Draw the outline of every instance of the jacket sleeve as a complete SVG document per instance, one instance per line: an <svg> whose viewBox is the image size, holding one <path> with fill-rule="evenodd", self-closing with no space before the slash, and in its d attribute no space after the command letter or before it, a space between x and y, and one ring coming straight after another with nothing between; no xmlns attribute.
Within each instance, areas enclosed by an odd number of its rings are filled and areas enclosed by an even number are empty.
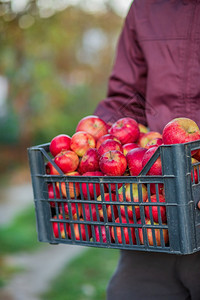
<svg viewBox="0 0 200 300"><path fill-rule="evenodd" d="M144 98L146 86L146 63L141 49L137 41L135 24L134 7L134 1L127 15L119 38L114 65L108 83L108 88L107 97L99 103L94 113L103 119L107 122L112 123L118 119L124 117L132 117L138 122L147 125L145 113L145 98Z"/></svg>

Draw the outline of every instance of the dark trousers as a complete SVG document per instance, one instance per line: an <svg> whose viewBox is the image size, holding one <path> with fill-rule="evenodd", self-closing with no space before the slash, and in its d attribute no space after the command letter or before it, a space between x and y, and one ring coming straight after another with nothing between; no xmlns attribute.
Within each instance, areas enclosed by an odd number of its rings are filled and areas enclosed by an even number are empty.
<svg viewBox="0 0 200 300"><path fill-rule="evenodd" d="M109 283L107 290L107 300L200 300L200 252L189 255L179 255L160 253L153 253L138 251L129 251L121 250L120 259L116 270Z"/></svg>

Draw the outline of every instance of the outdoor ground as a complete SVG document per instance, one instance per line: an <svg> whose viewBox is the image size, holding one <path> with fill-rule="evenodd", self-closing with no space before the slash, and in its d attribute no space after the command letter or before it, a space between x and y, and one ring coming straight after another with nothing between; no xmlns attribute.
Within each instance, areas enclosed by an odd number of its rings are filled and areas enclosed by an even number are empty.
<svg viewBox="0 0 200 300"><path fill-rule="evenodd" d="M7 285L2 288L0 286L0 300L39 300L38 295L48 290L50 281L57 276L63 267L75 257L84 252L88 248L84 247L57 245L55 246L47 244L42 244L42 246L36 251L32 253L27 253L26 251L15 254L3 255L4 262L11 268L15 269L19 268L25 270L22 272L17 272L9 281ZM0 229L10 224L15 217L28 208L34 205L32 187L30 180L29 171L25 170L21 170L21 172L13 173L7 184L1 186L0 213Z"/></svg>
<svg viewBox="0 0 200 300"><path fill-rule="evenodd" d="M37 240L32 187L28 170L22 170L12 174L6 184L1 182L0 215L0 300L71 300L75 300L79 299L84 300L104 300L108 281L112 274L116 266L118 258L118 251L109 249L99 249L80 246L64 245L50 245L46 243L39 243ZM64 298L67 292L68 298Z"/></svg>

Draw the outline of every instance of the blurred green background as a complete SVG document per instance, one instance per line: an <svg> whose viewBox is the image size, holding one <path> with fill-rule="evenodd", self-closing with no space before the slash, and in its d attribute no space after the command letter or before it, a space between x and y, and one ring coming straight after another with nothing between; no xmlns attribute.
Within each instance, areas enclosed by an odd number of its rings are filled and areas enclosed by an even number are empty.
<svg viewBox="0 0 200 300"><path fill-rule="evenodd" d="M72 135L79 120L86 115L92 114L98 102L106 96L108 78L112 67L118 38L124 19L130 5L131 0L5 0L0 2L0 172L0 186L1 190L0 205L0 299L7 300L20 299L20 293L18 289L21 283L23 293L23 281L15 287L18 276L29 274L29 260L41 251L45 251L48 259L48 252L53 246L41 244L37 240L36 227L30 173L28 164L27 147L48 142L56 135L62 133ZM63 261L63 268L54 280L53 284L34 299L63 299L72 300L105 299L105 291L107 283L116 266L119 254L117 250L103 249L88 249L68 264ZM10 293L4 290L12 284ZM32 299L29 294L27 299Z"/></svg>
<svg viewBox="0 0 200 300"><path fill-rule="evenodd" d="M72 134L80 118L92 113L98 102L105 97L108 77L112 67L117 40L123 21L123 17L120 13L127 10L129 1L124 6L123 1L109 0L68 1L61 0L57 1L43 0L17 0L9 1L0 1L0 102L0 168L1 174L26 162L26 147L50 141L56 134L63 133Z"/></svg>

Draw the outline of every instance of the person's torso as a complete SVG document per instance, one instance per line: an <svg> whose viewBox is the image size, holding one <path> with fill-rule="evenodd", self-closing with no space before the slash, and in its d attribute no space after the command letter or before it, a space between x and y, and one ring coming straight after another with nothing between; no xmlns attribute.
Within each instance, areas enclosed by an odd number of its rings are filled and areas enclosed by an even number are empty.
<svg viewBox="0 0 200 300"><path fill-rule="evenodd" d="M188 117L194 120L200 127L200 0L134 0L134 11L137 39L146 60L147 68L147 82L144 93L146 100L146 115L149 127L153 130L161 131L166 123L175 117Z"/></svg>

